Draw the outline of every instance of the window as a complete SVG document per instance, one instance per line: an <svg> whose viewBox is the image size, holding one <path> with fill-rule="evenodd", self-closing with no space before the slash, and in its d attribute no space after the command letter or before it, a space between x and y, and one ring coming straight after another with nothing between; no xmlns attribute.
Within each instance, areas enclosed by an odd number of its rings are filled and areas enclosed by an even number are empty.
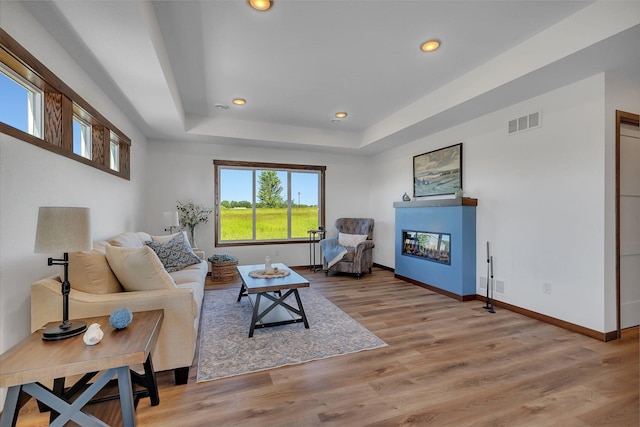
<svg viewBox="0 0 640 427"><path fill-rule="evenodd" d="M326 167L318 166L222 161L215 160L214 163L216 182L215 204L216 208L216 246L245 245L267 243L299 243L308 239L308 230L315 229L324 223L324 178Z"/></svg>
<svg viewBox="0 0 640 427"><path fill-rule="evenodd" d="M41 137L42 109L42 92L27 81L5 67L0 66L0 121L36 137Z"/></svg>
<svg viewBox="0 0 640 427"><path fill-rule="evenodd" d="M0 27L0 132L47 150L128 180L130 176L130 139L125 135L4 31Z"/></svg>
<svg viewBox="0 0 640 427"><path fill-rule="evenodd" d="M77 116L74 116L73 121L73 152L78 155L90 160L92 160L91 125Z"/></svg>
<svg viewBox="0 0 640 427"><path fill-rule="evenodd" d="M115 171L119 171L119 163L120 149L119 151L120 145L117 136L111 131L109 156L110 168Z"/></svg>

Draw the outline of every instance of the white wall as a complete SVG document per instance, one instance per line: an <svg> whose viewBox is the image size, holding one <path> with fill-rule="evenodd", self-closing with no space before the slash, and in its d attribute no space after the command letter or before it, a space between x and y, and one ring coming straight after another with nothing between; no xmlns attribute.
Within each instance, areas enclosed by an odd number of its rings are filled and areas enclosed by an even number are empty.
<svg viewBox="0 0 640 427"><path fill-rule="evenodd" d="M477 256L478 276L486 276L486 241L491 241L496 279L505 282L505 294L496 298L512 304L599 331L606 330L603 301L605 280L604 263L604 118L604 75L601 74L419 140L377 156L373 162L370 208L377 221L376 262L386 265L394 265L393 230L394 211L392 205L405 192L412 193L412 156L463 141L463 185L466 196L478 198L477 219ZM542 111L542 127L513 135L507 135L507 121L535 111ZM543 282L552 283L552 295L543 294Z"/></svg>
<svg viewBox="0 0 640 427"><path fill-rule="evenodd" d="M30 333L30 285L34 280L58 273L57 267L47 267L47 257L51 255L33 253L38 207L45 205L85 206L91 208L94 241L127 230L140 230L146 227L143 206L146 160L146 139L79 67L73 60L30 15L19 2L0 2L0 26L73 89L132 139L131 160L131 182L0 133L0 353L5 351ZM0 402L4 400L5 389L1 389Z"/></svg>
<svg viewBox="0 0 640 427"><path fill-rule="evenodd" d="M247 148L204 143L150 141L148 145L149 166L148 171L149 184L146 201L149 232L157 234L165 234L162 219L162 211L175 210L177 200L192 200L210 207L214 207L214 171L213 160L255 161L326 166L326 224L329 235L336 234L334 224L336 217L356 217L372 215L368 208L369 198L368 192L370 175L368 165L369 159L360 157L288 150ZM214 248L214 218L212 214L208 223L199 225L196 229L196 240L200 249L204 249L208 257L215 253L231 253L239 257L242 263L262 263L266 255L272 256L273 261L295 266L309 264L309 250L308 243L277 245L228 247Z"/></svg>

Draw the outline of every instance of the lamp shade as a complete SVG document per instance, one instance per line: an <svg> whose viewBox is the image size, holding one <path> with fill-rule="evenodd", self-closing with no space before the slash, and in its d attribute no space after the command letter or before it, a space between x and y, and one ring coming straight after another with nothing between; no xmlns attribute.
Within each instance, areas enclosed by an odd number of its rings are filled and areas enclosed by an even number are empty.
<svg viewBox="0 0 640 427"><path fill-rule="evenodd" d="M165 211L164 213L163 211L163 216L164 224L162 225L169 226L178 227L179 225L179 221L178 212L176 211Z"/></svg>
<svg viewBox="0 0 640 427"><path fill-rule="evenodd" d="M90 250L92 246L91 224L90 217L90 209L82 207L39 207L38 218L34 253L65 253L86 250Z"/></svg>

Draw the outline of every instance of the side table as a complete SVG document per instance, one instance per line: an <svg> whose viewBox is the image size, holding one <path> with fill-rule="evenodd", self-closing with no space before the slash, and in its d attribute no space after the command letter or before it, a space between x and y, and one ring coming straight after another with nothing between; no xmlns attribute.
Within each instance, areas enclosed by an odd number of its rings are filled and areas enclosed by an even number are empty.
<svg viewBox="0 0 640 427"><path fill-rule="evenodd" d="M164 315L163 309L134 313L133 320L127 328L120 330L113 329L109 323L109 316L82 319L89 324L97 323L102 326L104 336L101 342L93 346L85 346L82 335L59 341L42 341L42 330L38 330L0 356L0 387L8 387L4 408L0 418L0 427L14 426L17 419L21 392L27 393L59 415L49 425L54 426L64 426L70 419L81 425L107 426L107 424L80 410L112 379L117 376L118 387L123 424L129 426L136 426L131 376L129 366L150 363L151 354L155 346ZM104 371L87 389L78 394L72 402L63 399L54 391L42 385L40 381L90 373L100 372ZM151 378L146 379L150 395L158 399L155 375L151 368Z"/></svg>
<svg viewBox="0 0 640 427"><path fill-rule="evenodd" d="M311 271L315 272L317 271L316 256L316 244L321 240L325 238L326 232L325 230L315 229L317 230L308 230L309 238L310 249L309 258L309 267ZM320 260L322 264L322 250L320 247Z"/></svg>

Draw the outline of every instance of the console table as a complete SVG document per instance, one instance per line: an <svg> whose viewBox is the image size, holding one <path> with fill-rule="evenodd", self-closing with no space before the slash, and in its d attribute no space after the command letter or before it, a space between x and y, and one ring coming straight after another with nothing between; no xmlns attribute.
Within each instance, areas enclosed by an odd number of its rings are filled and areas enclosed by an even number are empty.
<svg viewBox="0 0 640 427"><path fill-rule="evenodd" d="M321 230L308 230L309 237L310 251L309 257L310 261L309 263L309 267L313 272L317 272L316 255L316 244L321 240L325 238L326 232L325 230ZM322 248L320 248L320 260L322 265L322 261L323 263L322 256Z"/></svg>
<svg viewBox="0 0 640 427"><path fill-rule="evenodd" d="M107 426L107 424L80 410L113 378L117 378L123 424L129 426L136 426L131 375L129 367L138 364L145 364L145 368L150 365L150 358L158 337L164 314L163 309L134 313L132 322L126 329L116 330L111 327L107 316L83 319L88 324L97 323L101 325L104 335L101 342L93 346L86 346L81 335L59 341L42 341L42 330L38 330L0 356L0 387L8 387L7 395L0 421L0 427L14 426L17 419L21 392L27 393L59 415L51 422L50 426L63 426L71 420L81 425ZM40 381L63 378L76 375L105 371L71 402L60 397L58 393L42 385ZM157 402L158 396L155 375L151 369L150 376L147 380L150 397ZM45 326L60 322L53 322Z"/></svg>

